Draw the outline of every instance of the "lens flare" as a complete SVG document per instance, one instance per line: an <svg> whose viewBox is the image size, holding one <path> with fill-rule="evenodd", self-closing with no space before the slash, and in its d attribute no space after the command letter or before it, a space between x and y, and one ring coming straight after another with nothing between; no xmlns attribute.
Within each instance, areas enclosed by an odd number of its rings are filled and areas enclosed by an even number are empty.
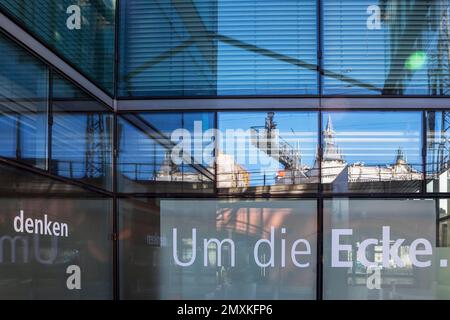
<svg viewBox="0 0 450 320"><path fill-rule="evenodd" d="M410 55L405 64L405 65L407 69L412 71L420 69L423 67L425 63L427 58L426 54L422 51L417 51Z"/></svg>

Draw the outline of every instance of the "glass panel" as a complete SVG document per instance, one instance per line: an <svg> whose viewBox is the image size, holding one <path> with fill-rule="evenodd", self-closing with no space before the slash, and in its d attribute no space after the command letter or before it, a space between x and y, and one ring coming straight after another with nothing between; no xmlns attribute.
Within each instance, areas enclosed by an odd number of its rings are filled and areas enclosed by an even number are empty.
<svg viewBox="0 0 450 320"><path fill-rule="evenodd" d="M88 183L106 189L112 189L112 146L113 114L108 109L60 76L54 73L53 80L53 115L52 138L52 160L51 171L56 174Z"/></svg>
<svg viewBox="0 0 450 320"><path fill-rule="evenodd" d="M112 243L110 239L111 229L112 201L74 187L14 168L0 165L0 204L2 211L0 222L0 299L112 299Z"/></svg>
<svg viewBox="0 0 450 320"><path fill-rule="evenodd" d="M148 192L212 192L214 188L214 134L208 135L209 129L213 129L214 123L214 113L157 113L123 114L118 118L119 128L118 187L121 192L143 193Z"/></svg>
<svg viewBox="0 0 450 320"><path fill-rule="evenodd" d="M0 285L0 299L112 299L112 293L112 247L109 239L110 231L110 200L105 200L54 198L50 199L40 198L0 198L2 209L2 222L0 226L0 236L1 254L0 269L2 276L2 281ZM51 232L46 234L42 233L41 225L51 223ZM80 286L76 286L78 281L69 279L70 275L79 274L75 270L79 270ZM26 230L18 233L17 230ZM29 225L30 220L34 226Z"/></svg>
<svg viewBox="0 0 450 320"><path fill-rule="evenodd" d="M119 86L121 96L169 96L192 95L215 95L216 85L216 41L209 36L209 32L214 32L216 28L216 15L217 5L216 1L205 0L183 1L164 1L129 0L121 2L120 34L121 44L121 80Z"/></svg>
<svg viewBox="0 0 450 320"><path fill-rule="evenodd" d="M444 220L440 220L438 229L439 235L438 239L439 241L439 248L437 248L437 259L442 260L450 261L450 233L449 235L450 220L446 219ZM448 268L440 267L437 272L437 277L436 294L439 299L443 299L450 300L450 272ZM446 204L450 203L450 199L441 199L438 201L442 204L444 201Z"/></svg>
<svg viewBox="0 0 450 320"><path fill-rule="evenodd" d="M449 212L450 206L450 199L446 199L442 198L437 200L437 205L438 205L437 209L439 214L439 218L445 218L450 215L450 210Z"/></svg>
<svg viewBox="0 0 450 320"><path fill-rule="evenodd" d="M439 245L442 247L450 247L450 235L449 231L450 221L448 220L443 220L445 221L440 221L439 226Z"/></svg>
<svg viewBox="0 0 450 320"><path fill-rule="evenodd" d="M428 111L427 114L427 192L450 192L450 175L449 171L450 155L450 113L447 111Z"/></svg>
<svg viewBox="0 0 450 320"><path fill-rule="evenodd" d="M439 279L448 274L448 269L443 267L439 259L450 253L445 250L436 249L436 217L434 200L382 199L335 199L324 201L324 299L438 299L442 298L440 287L449 291L448 280L442 283Z"/></svg>
<svg viewBox="0 0 450 320"><path fill-rule="evenodd" d="M421 191L422 171L422 145L421 112L325 112L323 116L323 140L322 179L324 191L333 192L375 192L398 193L417 192Z"/></svg>
<svg viewBox="0 0 450 320"><path fill-rule="evenodd" d="M106 90L112 93L113 89L114 34L115 0L61 0L57 1L49 0L0 0L0 7L8 12L48 46L77 67Z"/></svg>
<svg viewBox="0 0 450 320"><path fill-rule="evenodd" d="M21 48L0 33L0 88L0 156L21 161L43 169L46 169L47 149L47 128L48 120L47 116L48 94L48 71L46 67Z"/></svg>
<svg viewBox="0 0 450 320"><path fill-rule="evenodd" d="M317 68L316 1L312 0L290 1L228 0L161 1L151 2L144 0L121 1L121 16L120 37L121 57L119 93L123 96L195 96L277 94L317 94Z"/></svg>
<svg viewBox="0 0 450 320"><path fill-rule="evenodd" d="M316 160L318 140L318 114L314 112L248 112L242 111L240 112L221 112L218 116L218 124L221 136L217 161L218 165L217 184L220 192L229 193L239 193L247 191L260 193L305 192L317 192L319 176L319 166Z"/></svg>
<svg viewBox="0 0 450 320"><path fill-rule="evenodd" d="M403 95L447 95L449 91L449 43L450 29L448 24L449 8L447 1L428 1L416 0L400 1L370 0L323 0L323 32L324 54L323 65L325 72L323 94Z"/></svg>
<svg viewBox="0 0 450 320"><path fill-rule="evenodd" d="M218 18L217 69L217 85L218 95L240 95L317 94L317 15L316 11L317 3L313 0L300 0L296 1L284 0L217 0Z"/></svg>
<svg viewBox="0 0 450 320"><path fill-rule="evenodd" d="M256 201L222 200L174 200L135 199L119 201L120 221L120 246L121 298L128 299L314 299L316 292L316 243L317 237L316 200L302 200L296 201L286 200ZM226 240L217 246L205 241L215 239L219 242ZM176 228L176 249L173 235ZM196 229L194 238L192 229Z"/></svg>

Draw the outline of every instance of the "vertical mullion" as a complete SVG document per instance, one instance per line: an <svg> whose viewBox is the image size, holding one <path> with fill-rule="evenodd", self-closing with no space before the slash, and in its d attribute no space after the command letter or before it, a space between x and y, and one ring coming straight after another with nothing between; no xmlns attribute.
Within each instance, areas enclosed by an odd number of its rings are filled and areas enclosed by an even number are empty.
<svg viewBox="0 0 450 320"><path fill-rule="evenodd" d="M319 100L321 99L323 92L323 86L322 82L323 72L323 37L322 33L323 29L323 25L322 20L323 22L322 11L322 4L323 6L322 0L317 0L316 5L316 26L317 48L317 64L318 64L317 68L318 88L318 92Z"/></svg>
<svg viewBox="0 0 450 320"><path fill-rule="evenodd" d="M316 262L317 266L316 275L316 300L323 300L323 197L319 196L317 199L317 224L318 228L317 233L317 251Z"/></svg>
<svg viewBox="0 0 450 320"><path fill-rule="evenodd" d="M421 186L422 190L422 194L426 194L427 192L426 188L427 174L427 152L428 140L427 135L428 131L427 125L428 127L427 120L427 111L423 109L422 114L422 165L423 177Z"/></svg>
<svg viewBox="0 0 450 320"><path fill-rule="evenodd" d="M218 83L218 44L219 42L217 38L219 21L218 18L219 14L218 7L218 1L214 1L214 10L215 22L214 28L215 32L214 33L214 37L211 37L210 40L211 41L213 46L214 46L212 51L213 69L212 71L213 75L214 91L214 96L218 96L218 90L219 92Z"/></svg>
<svg viewBox="0 0 450 320"><path fill-rule="evenodd" d="M47 106L47 148L46 171L51 172L52 160L52 142L53 120L53 72L52 68L48 68L48 92L47 101L48 99Z"/></svg>
<svg viewBox="0 0 450 320"><path fill-rule="evenodd" d="M434 199L435 203L435 219L436 223L435 230L435 247L441 247L440 234L440 203L439 198L436 198Z"/></svg>
<svg viewBox="0 0 450 320"><path fill-rule="evenodd" d="M120 12L121 8L120 4L120 0L116 0L115 5L115 13L114 24L115 22L114 31L114 59L113 92L113 96L116 100L119 94L118 92L119 80L119 74L120 52L120 43L119 45L120 37ZM116 106L113 108L116 109Z"/></svg>
<svg viewBox="0 0 450 320"><path fill-rule="evenodd" d="M322 14L323 0L317 0L316 4L317 8L316 17L317 17L316 28L317 45L318 85L319 106L318 115L318 146L317 151L318 171L318 186L317 209L317 248L316 293L316 300L323 300L323 196L322 173L322 168L323 140L322 134L323 128L322 119L323 121L322 106L323 84L323 34L322 36L323 28L323 19Z"/></svg>
<svg viewBox="0 0 450 320"><path fill-rule="evenodd" d="M319 109L318 116L318 139L317 158L319 171L318 174L318 185L317 208L317 243L316 280L316 300L323 300L323 197L322 174L322 135L322 121L323 117L321 109ZM320 105L320 99L319 102Z"/></svg>
<svg viewBox="0 0 450 320"><path fill-rule="evenodd" d="M118 238L119 230L118 220L119 220L117 189L117 167L118 145L118 138L117 103L114 103L112 134L112 188L113 194L112 213L113 223L112 227L113 235L112 239L113 243L113 300L120 300L120 284L119 261L119 242ZM114 64L113 87L113 95L114 99L117 99L119 92L119 83L120 75L119 77L120 49L119 39L120 23L120 16L121 4L120 0L115 0L114 31Z"/></svg>
<svg viewBox="0 0 450 320"><path fill-rule="evenodd" d="M216 134L214 142L215 147L214 150L214 195L217 196L218 192L218 153L219 143L218 138L219 134L218 121L218 111L214 111L214 127Z"/></svg>
<svg viewBox="0 0 450 320"><path fill-rule="evenodd" d="M113 142L112 151L112 181L113 187L112 210L113 226L112 224L113 232L113 238L112 236L113 245L113 300L120 300L120 284L119 261L119 241L118 237L119 231L119 227L118 223L119 217L118 207L117 186L117 167L118 145L118 127L117 114L114 110L113 119L113 126L112 138Z"/></svg>

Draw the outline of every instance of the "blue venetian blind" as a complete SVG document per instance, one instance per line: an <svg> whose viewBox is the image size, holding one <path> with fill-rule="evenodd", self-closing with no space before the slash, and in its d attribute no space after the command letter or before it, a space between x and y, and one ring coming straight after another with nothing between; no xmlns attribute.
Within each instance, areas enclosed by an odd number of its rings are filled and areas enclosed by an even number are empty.
<svg viewBox="0 0 450 320"><path fill-rule="evenodd" d="M372 94L395 95L446 95L449 88L449 44L450 30L448 26L449 1L408 0L390 1L354 0L323 0L324 67L326 76L324 80L324 94Z"/></svg>
<svg viewBox="0 0 450 320"><path fill-rule="evenodd" d="M48 0L0 0L0 9L6 10L48 46L54 50L94 81L111 93L113 89L114 35L114 20L115 0L93 0L89 1L77 0L60 0L56 1ZM78 5L81 10L81 29L68 30L66 23L67 19L70 15L66 13L67 8L72 5Z"/></svg>
<svg viewBox="0 0 450 320"><path fill-rule="evenodd" d="M310 0L281 1L263 0L170 0L153 1L139 0L121 1L121 73L120 92L122 96L183 96L291 94L317 94L317 66L316 1Z"/></svg>

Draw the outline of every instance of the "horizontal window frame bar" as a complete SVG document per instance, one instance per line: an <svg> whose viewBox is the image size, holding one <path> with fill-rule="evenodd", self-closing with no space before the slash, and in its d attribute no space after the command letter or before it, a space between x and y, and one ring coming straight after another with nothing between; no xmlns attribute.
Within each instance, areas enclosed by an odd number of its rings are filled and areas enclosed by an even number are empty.
<svg viewBox="0 0 450 320"><path fill-rule="evenodd" d="M231 110L235 111L242 110L297 110L361 110L382 111L415 110L419 111L428 110L445 110L450 109L450 97L397 97L393 98L381 97L360 98L362 97L315 98L255 97L249 98L242 98L228 97L226 98L197 98L187 99L183 98L165 99L142 99L116 100L116 107L119 114L123 112L164 111L181 111L185 110L194 111L222 111Z"/></svg>
<svg viewBox="0 0 450 320"><path fill-rule="evenodd" d="M379 199L450 199L450 193L398 193L331 193L315 194L311 193L299 194L300 193L292 194L270 194L238 193L234 194L212 193L201 193L197 194L193 193L133 193L119 192L115 195L120 199L127 198L156 198L161 199L174 198L187 199L185 198L206 199L309 199L313 200L318 199L331 199L335 198L344 199L370 199L374 198Z"/></svg>
<svg viewBox="0 0 450 320"><path fill-rule="evenodd" d="M66 184L75 186L81 188L87 192L95 193L104 197L113 197L114 193L77 180L68 178L61 176L55 175L46 170L40 169L27 164L22 163L18 161L3 157L0 156L0 164L2 164L34 174L53 180ZM45 197L49 196L45 193ZM40 196L42 197L42 193Z"/></svg>

